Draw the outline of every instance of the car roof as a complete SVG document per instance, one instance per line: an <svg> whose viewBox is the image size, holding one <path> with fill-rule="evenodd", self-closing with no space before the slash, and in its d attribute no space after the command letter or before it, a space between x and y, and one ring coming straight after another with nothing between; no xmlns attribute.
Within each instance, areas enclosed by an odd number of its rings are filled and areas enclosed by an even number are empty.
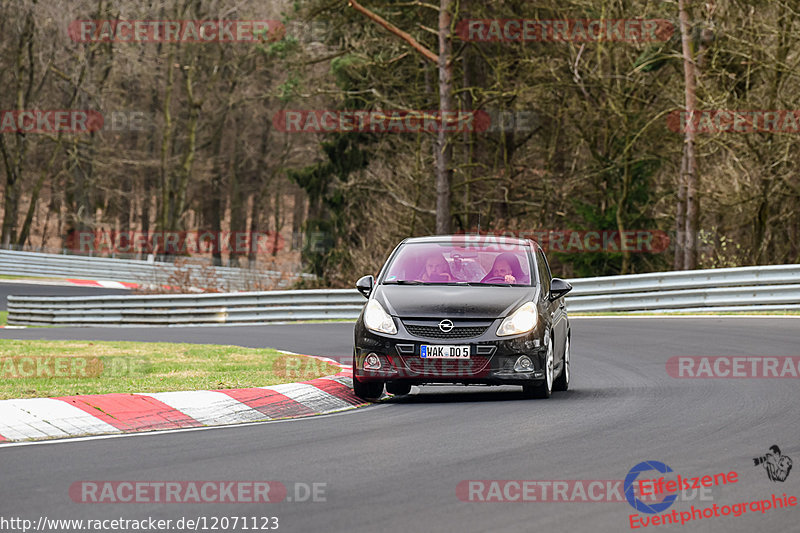
<svg viewBox="0 0 800 533"><path fill-rule="evenodd" d="M481 242L481 238L489 242L501 244L512 244L527 245L534 242L528 239L499 235L456 234L450 235L437 235L418 237L407 238L402 241L404 243L431 243L446 242L455 239L471 242Z"/></svg>

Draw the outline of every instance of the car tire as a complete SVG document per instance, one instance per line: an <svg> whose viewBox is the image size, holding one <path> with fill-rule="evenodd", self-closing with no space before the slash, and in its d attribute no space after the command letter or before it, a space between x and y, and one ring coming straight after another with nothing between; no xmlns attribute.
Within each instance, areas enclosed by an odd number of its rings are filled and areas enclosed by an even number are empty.
<svg viewBox="0 0 800 533"><path fill-rule="evenodd" d="M565 343L564 361L561 374L554 380L553 390L558 391L567 391L569 387L570 377L570 337L566 336Z"/></svg>
<svg viewBox="0 0 800 533"><path fill-rule="evenodd" d="M352 361L353 377L353 391L356 396L364 400L370 401L379 399L383 395L384 383L380 381L360 382L356 375L356 363L355 352L354 352Z"/></svg>
<svg viewBox="0 0 800 533"><path fill-rule="evenodd" d="M545 378L541 383L537 384L523 385L523 392L525 396L529 398L542 399L550 398L553 388L554 381L553 377L554 367L554 352L552 336L551 334L548 346L548 350L545 362Z"/></svg>
<svg viewBox="0 0 800 533"><path fill-rule="evenodd" d="M384 383L380 381L364 382L360 382L354 375L353 380L353 391L356 396L362 399L370 401L378 399L383 395Z"/></svg>
<svg viewBox="0 0 800 533"><path fill-rule="evenodd" d="M386 385L386 392L393 395L406 395L410 393L412 385L408 383L400 382L388 382Z"/></svg>

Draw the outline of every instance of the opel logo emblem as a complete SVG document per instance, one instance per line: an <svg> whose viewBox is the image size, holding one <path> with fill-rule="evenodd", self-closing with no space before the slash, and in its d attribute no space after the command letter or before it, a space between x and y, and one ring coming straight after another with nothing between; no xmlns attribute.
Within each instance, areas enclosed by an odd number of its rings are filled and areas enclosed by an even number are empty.
<svg viewBox="0 0 800 533"><path fill-rule="evenodd" d="M454 327L454 325L452 321L448 319L446 319L441 321L438 325L439 329L444 333L447 333L451 331Z"/></svg>

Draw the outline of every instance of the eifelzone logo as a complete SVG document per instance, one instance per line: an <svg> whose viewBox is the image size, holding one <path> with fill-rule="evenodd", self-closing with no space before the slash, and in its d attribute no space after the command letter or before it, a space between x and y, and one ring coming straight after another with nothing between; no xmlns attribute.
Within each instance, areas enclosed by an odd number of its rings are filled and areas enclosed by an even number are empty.
<svg viewBox="0 0 800 533"><path fill-rule="evenodd" d="M766 471L768 478L774 482L784 482L787 478L791 470L793 464L791 458L782 454L778 445L773 445L767 454L753 459L755 466L762 465Z"/></svg>
<svg viewBox="0 0 800 533"><path fill-rule="evenodd" d="M654 503L645 503L635 495L635 484L638 478L641 473L653 470L660 473L668 473L673 471L669 466L662 462L650 460L641 462L633 467L627 475L624 481L624 494L629 504L638 511L649 514L658 514L670 507L677 498L677 494L670 494L665 496L660 502Z"/></svg>

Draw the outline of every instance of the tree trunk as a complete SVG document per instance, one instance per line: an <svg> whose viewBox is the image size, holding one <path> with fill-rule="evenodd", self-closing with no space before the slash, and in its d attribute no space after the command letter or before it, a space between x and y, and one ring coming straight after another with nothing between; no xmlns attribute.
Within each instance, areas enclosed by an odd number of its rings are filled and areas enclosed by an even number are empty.
<svg viewBox="0 0 800 533"><path fill-rule="evenodd" d="M177 230L183 229L182 220L186 210L187 200L187 190L193 167L196 150L198 126L201 103L194 96L194 78L195 62L193 58L189 65L184 66L182 71L184 75L184 86L186 94L186 103L189 110L189 116L186 127L186 145L183 159L175 192L175 203L170 229Z"/></svg>
<svg viewBox="0 0 800 533"><path fill-rule="evenodd" d="M209 194L206 197L206 214L204 224L210 224L209 230L215 235L220 236L222 223L224 207L222 199L222 191L224 179L224 175L223 162L221 153L222 149L222 132L224 125L224 117L223 117L212 142L213 148L213 163ZM220 246L214 246L212 249L212 261L215 266L222 266L222 256Z"/></svg>
<svg viewBox="0 0 800 533"><path fill-rule="evenodd" d="M229 194L229 204L231 208L230 223L229 267L242 267L241 260L247 255L246 251L237 248L238 239L237 235L245 232L247 228L247 197L242 182L243 174L242 163L245 157L241 152L242 143L239 134L241 128L237 127L234 140L233 159L230 165Z"/></svg>
<svg viewBox="0 0 800 533"><path fill-rule="evenodd" d="M673 270L682 270L684 262L685 242L686 206L686 185L685 181L686 169L686 155L684 151L677 181L677 199L675 229L674 253L673 264Z"/></svg>
<svg viewBox="0 0 800 533"><path fill-rule="evenodd" d="M292 223L292 241L291 250L297 250L302 249L302 232L305 221L306 203L306 196L302 188L295 184L293 185L294 193L294 199Z"/></svg>
<svg viewBox="0 0 800 533"><path fill-rule="evenodd" d="M463 134L464 151L463 156L464 171L463 172L464 176L462 196L463 213L461 217L461 229L468 232L470 228L470 208L471 204L470 195L470 184L473 174L472 166L473 158L473 142L474 134L466 129ZM463 51L462 60L462 86L465 88L473 86L473 81L472 70L470 67L469 48ZM474 105L471 92L467 90L463 92L462 101L462 109L467 112L471 112Z"/></svg>
<svg viewBox="0 0 800 533"><path fill-rule="evenodd" d="M164 121L160 151L160 200L158 221L157 226L159 230L164 232L170 230L170 206L172 202L172 193L173 173L168 162L173 132L171 109L172 94L174 85L174 45L169 44L169 51L165 63L166 84L162 106ZM164 254L163 242L162 238L157 253Z"/></svg>
<svg viewBox="0 0 800 533"><path fill-rule="evenodd" d="M699 218L698 180L695 153L694 112L696 108L696 78L695 65L691 49L690 22L685 0L679 0L679 13L685 81L685 103L687 115L684 150L686 160L685 173L686 195L685 242L683 268L687 270L695 269L697 265L697 237Z"/></svg>
<svg viewBox="0 0 800 533"><path fill-rule="evenodd" d="M145 173L142 183L141 196L141 208L140 223L142 235L146 241L145 250L149 250L149 244L152 240L149 234L150 232L150 211L152 199L152 180L149 173ZM143 253L141 258L145 259L148 254Z"/></svg>
<svg viewBox="0 0 800 533"><path fill-rule="evenodd" d="M30 194L31 197L27 212L17 241L20 246L24 246L25 241L29 238L31 227L42 187L45 181L50 175L57 156L61 153L61 140L60 136L58 142L52 153L49 161L45 169L41 171L36 183Z"/></svg>
<svg viewBox="0 0 800 533"><path fill-rule="evenodd" d="M0 146L5 164L6 178L4 193L4 212L0 237L3 246L9 246L11 242L16 240L16 221L17 217L19 196L18 187L18 174L17 165L12 163L10 155L6 149L4 134L0 134Z"/></svg>
<svg viewBox="0 0 800 533"><path fill-rule="evenodd" d="M622 236L626 229L624 219L624 215L626 208L632 178L630 170L630 161L624 161L622 191L617 205L616 216L616 222L620 237L620 242L623 243ZM629 273L631 258L631 252L627 248L623 250L623 259L620 271L620 275Z"/></svg>
<svg viewBox="0 0 800 533"><path fill-rule="evenodd" d="M23 176L23 166L28 160L27 156L29 145L29 137L20 131L8 135L15 142L7 144L5 134L0 133L0 149L6 174L4 196L4 211L0 240L5 246L15 243L17 238L17 221ZM21 111L29 106L34 83L34 73L37 64L33 60L35 17L30 9L25 15L25 19L14 58L14 73L8 72L9 86L4 89L11 92L10 79L16 80L13 90L16 111Z"/></svg>
<svg viewBox="0 0 800 533"><path fill-rule="evenodd" d="M450 35L452 0L440 0L439 23L439 51L438 58L439 80L439 109L442 123L438 133L436 155L436 234L446 234L450 232L450 188L452 172L451 168L452 154L452 146L448 141L444 120L444 116L453 110L452 89L453 67L451 60L452 50L452 43Z"/></svg>
<svg viewBox="0 0 800 533"><path fill-rule="evenodd" d="M284 221L282 209L282 180L278 179L275 183L273 201L273 216L274 232L272 235L272 255L273 257L277 256L279 245L280 234Z"/></svg>
<svg viewBox="0 0 800 533"><path fill-rule="evenodd" d="M247 256L248 258L248 267L252 269L256 267L258 258L257 254L259 243L259 232L261 213L261 205L258 199L258 195L254 193L249 196L250 208L250 221L249 225L250 239L250 243Z"/></svg>

